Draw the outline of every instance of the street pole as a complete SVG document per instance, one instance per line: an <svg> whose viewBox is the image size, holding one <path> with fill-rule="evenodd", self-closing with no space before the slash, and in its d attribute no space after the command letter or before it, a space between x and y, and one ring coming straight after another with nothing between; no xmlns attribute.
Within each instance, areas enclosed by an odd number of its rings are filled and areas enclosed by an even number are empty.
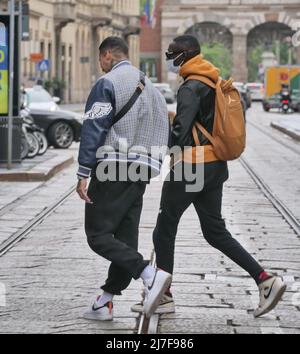
<svg viewBox="0 0 300 354"><path fill-rule="evenodd" d="M14 52L15 18L15 0L10 0L10 18L9 41L9 101L8 124L8 157L7 168L10 169L12 168L12 147L13 125L13 92L14 70Z"/></svg>
<svg viewBox="0 0 300 354"><path fill-rule="evenodd" d="M19 0L18 3L19 7L18 8L18 45L19 49L18 52L18 64L19 62L18 69L18 80L19 86L22 86L21 77L21 66L22 68L21 61L21 48L22 30L22 20L23 12L22 5L23 1L21 0ZM18 117L20 114L20 109L21 95L21 91L18 86Z"/></svg>

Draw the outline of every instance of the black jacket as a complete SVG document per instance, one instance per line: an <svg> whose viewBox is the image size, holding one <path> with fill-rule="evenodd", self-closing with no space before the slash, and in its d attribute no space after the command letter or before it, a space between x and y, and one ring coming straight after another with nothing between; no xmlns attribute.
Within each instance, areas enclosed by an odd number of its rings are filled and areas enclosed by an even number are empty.
<svg viewBox="0 0 300 354"><path fill-rule="evenodd" d="M179 89L177 99L178 103L177 108L177 113L173 125L173 129L171 135L171 146L180 146L181 148L189 146L196 146L192 133L192 128L197 120L209 133L212 133L214 120L215 104L215 90L199 80L186 80ZM210 143L206 137L199 131L198 132L199 138L201 145L209 145Z"/></svg>

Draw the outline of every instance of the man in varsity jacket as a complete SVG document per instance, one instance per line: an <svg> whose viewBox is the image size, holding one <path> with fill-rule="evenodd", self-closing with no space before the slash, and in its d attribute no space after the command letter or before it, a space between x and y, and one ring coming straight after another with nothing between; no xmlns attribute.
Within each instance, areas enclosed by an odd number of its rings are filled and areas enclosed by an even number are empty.
<svg viewBox="0 0 300 354"><path fill-rule="evenodd" d="M158 270L149 265L137 251L138 243L138 230L145 189L150 177L144 178L147 172L154 176L160 173L164 155L158 148L168 145L169 128L167 107L164 99L148 78L141 81L141 73L128 60L128 47L125 41L117 37L109 37L101 43L99 50L99 59L101 68L107 74L100 78L92 89L87 101L79 154L79 164L77 193L86 202L85 219L85 229L89 246L93 251L111 262L106 283L102 287L103 292L85 314L86 319L113 320L113 295L119 295L127 288L132 279L142 278L147 289L143 312L149 317L155 310L164 293L170 284L171 276L167 272ZM114 119L132 98L134 93L140 90L140 94L126 114L116 123ZM135 172L140 172L143 177L137 180ZM91 181L87 192L88 180L91 176Z"/></svg>

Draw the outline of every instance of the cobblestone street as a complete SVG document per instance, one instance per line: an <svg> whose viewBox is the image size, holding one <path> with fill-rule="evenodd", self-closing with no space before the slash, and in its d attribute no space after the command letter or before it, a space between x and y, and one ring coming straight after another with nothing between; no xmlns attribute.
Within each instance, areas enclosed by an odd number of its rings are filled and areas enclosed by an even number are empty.
<svg viewBox="0 0 300 354"><path fill-rule="evenodd" d="M174 280L172 288L176 306L176 314L160 315L158 333L287 333L300 334L300 238L253 180L240 161L230 162L230 180L226 183L224 192L223 215L230 231L254 257L258 259L267 270L282 276L289 287L283 300L274 311L260 319L254 319L253 310L258 304L258 290L252 279L236 265L206 243L202 235L198 220L193 208L188 209L181 221L177 237ZM109 263L93 253L87 245L83 227L84 204L74 193L38 225L22 240L0 257L0 284L5 291L0 304L0 333L137 333L139 315L130 312L130 306L141 300L142 281L133 281L121 297L114 298L114 322L90 322L82 319L82 314L98 292L105 279ZM263 112L260 104L255 104L248 112L248 145L244 158L281 202L289 209L299 222L300 216L299 192L300 188L299 144L271 128L268 114ZM76 182L76 163L46 183L0 183L0 245L72 187ZM144 200L144 206L140 228L140 252L149 259L152 252L152 233L158 212L161 189L161 182L154 182L148 187ZM76 158L78 145L73 147ZM257 130L257 125L264 130Z"/></svg>

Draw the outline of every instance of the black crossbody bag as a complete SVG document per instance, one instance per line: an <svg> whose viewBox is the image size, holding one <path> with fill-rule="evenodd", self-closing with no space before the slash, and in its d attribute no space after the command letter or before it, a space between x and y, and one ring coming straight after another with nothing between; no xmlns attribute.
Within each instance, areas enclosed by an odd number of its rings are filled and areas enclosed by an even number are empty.
<svg viewBox="0 0 300 354"><path fill-rule="evenodd" d="M136 89L134 93L126 104L113 119L112 126L118 122L128 113L144 90L146 85L145 80L145 74L142 72L140 72L140 80Z"/></svg>

